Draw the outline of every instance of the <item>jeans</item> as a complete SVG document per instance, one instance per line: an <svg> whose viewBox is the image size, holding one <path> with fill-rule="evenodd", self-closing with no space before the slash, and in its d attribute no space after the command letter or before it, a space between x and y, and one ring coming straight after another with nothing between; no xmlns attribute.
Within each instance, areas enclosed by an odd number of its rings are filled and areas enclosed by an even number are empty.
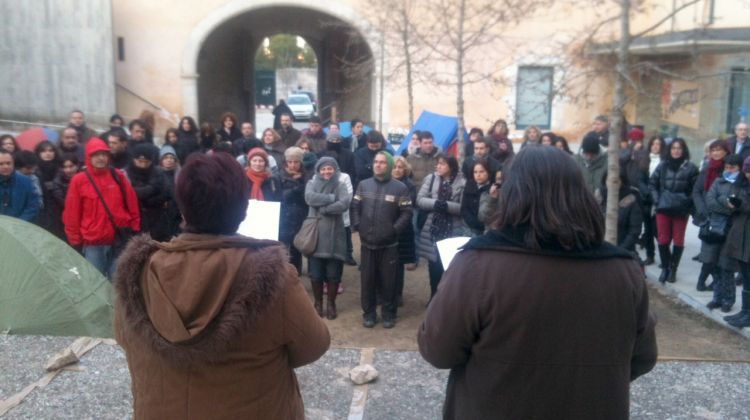
<svg viewBox="0 0 750 420"><path fill-rule="evenodd" d="M109 279L112 279L115 263L113 256L112 246L108 245L91 245L89 246L83 246L83 252L84 258Z"/></svg>

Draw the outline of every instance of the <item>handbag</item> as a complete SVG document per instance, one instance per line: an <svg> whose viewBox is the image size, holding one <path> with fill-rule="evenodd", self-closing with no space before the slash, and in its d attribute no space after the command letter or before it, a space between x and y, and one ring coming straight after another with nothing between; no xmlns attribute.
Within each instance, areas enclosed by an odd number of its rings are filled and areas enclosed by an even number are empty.
<svg viewBox="0 0 750 420"><path fill-rule="evenodd" d="M88 170L85 170L84 172L95 190L104 207L108 217L113 226L115 233L115 239L112 248L112 254L113 258L115 260L124 249L128 242L134 235L134 231L129 227L121 227L116 224L114 217L102 194ZM126 211L130 212L127 205L127 199L122 182L114 169L110 168L111 174L118 185L120 189Z"/></svg>
<svg viewBox="0 0 750 420"><path fill-rule="evenodd" d="M303 222L299 230L293 240L294 247L302 254L309 257L314 253L317 246L318 238L318 225L320 218L319 216L308 216Z"/></svg>
<svg viewBox="0 0 750 420"><path fill-rule="evenodd" d="M702 225L699 230L699 239L709 244L719 244L725 242L727 237L730 225L728 222L728 218L718 218L714 217L708 222Z"/></svg>
<svg viewBox="0 0 750 420"><path fill-rule="evenodd" d="M416 223L417 231L421 231L423 228L429 215L430 211L421 209L418 209ZM428 191L428 194L432 189L435 179L435 175L433 173Z"/></svg>

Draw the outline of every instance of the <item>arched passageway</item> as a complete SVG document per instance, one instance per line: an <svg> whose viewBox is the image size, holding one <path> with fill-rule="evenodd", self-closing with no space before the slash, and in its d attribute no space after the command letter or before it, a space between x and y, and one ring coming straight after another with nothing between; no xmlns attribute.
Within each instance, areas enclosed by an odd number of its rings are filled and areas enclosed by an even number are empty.
<svg viewBox="0 0 750 420"><path fill-rule="evenodd" d="M344 11L329 1L315 3L288 1L279 6L271 2L235 0L207 17L194 29L187 46L183 63L183 97L185 114L197 114L201 120L216 121L221 113L227 110L233 111L242 119L254 120L255 114L255 53L265 38L280 33L294 34L303 37L314 50L318 60L318 102L322 119L331 119L332 104L336 106L338 121L357 117L372 121L375 95L375 66L372 51L360 28L349 22L356 18L349 9Z"/></svg>

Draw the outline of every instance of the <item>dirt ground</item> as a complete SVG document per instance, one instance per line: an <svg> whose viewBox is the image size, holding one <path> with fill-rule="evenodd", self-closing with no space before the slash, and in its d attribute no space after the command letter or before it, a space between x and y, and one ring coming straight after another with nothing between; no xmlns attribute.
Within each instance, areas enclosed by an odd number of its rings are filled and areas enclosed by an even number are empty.
<svg viewBox="0 0 750 420"><path fill-rule="evenodd" d="M332 321L326 320L332 336L332 347L372 348L394 350L417 350L416 333L421 322L429 296L429 286L426 265L423 261L416 271L406 272L404 295L404 306L399 308L398 319L395 329L386 330L379 322L372 330L362 327L362 315L360 302L359 272L357 267L345 266L343 281L345 292L336 299L339 317ZM654 289L650 289L650 297L651 307L658 320L657 333L660 359L700 359L724 361L743 361L750 362L750 340L706 318L688 306L671 297L663 295ZM355 233L355 257L359 262L359 244ZM309 292L309 278L303 276L303 280Z"/></svg>

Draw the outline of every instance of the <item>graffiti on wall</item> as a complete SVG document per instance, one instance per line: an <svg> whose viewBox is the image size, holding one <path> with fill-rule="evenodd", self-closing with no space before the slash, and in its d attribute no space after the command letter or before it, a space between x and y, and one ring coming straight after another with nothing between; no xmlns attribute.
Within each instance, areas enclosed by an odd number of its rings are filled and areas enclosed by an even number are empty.
<svg viewBox="0 0 750 420"><path fill-rule="evenodd" d="M700 117L700 87L697 83L678 80L665 80L662 85L661 106L662 120L675 124L696 129L699 127Z"/></svg>

